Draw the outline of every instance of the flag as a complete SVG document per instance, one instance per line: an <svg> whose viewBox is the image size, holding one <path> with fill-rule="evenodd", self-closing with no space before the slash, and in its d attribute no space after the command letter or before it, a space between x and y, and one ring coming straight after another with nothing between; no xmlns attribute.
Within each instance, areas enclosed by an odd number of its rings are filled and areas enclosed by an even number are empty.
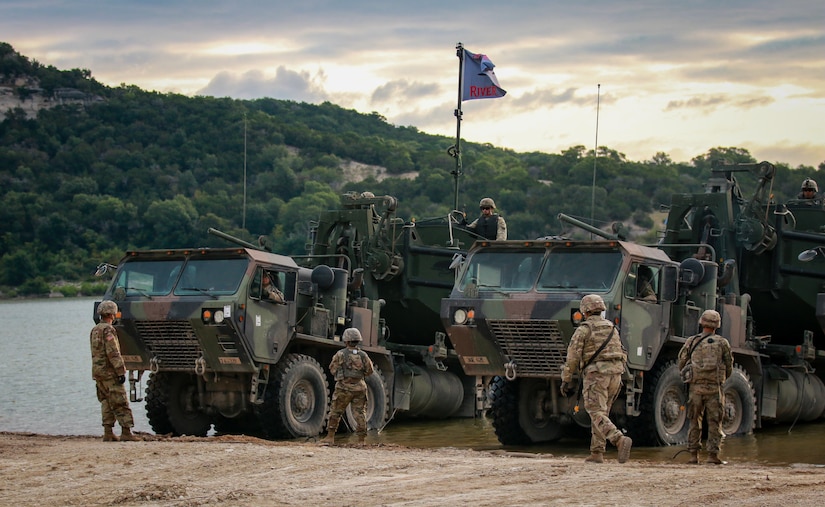
<svg viewBox="0 0 825 507"><path fill-rule="evenodd" d="M475 54L464 49L464 53L462 73L463 80L462 97L462 101L503 97L507 92L500 87L494 71L495 66L487 56L482 54Z"/></svg>

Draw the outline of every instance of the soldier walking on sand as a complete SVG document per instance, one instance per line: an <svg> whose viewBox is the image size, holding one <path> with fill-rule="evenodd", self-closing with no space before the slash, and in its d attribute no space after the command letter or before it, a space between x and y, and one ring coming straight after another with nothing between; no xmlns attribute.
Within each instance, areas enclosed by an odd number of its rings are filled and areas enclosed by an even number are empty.
<svg viewBox="0 0 825 507"><path fill-rule="evenodd" d="M563 396L568 397L576 391L571 384L573 374L581 370L584 407L591 419L591 436L590 453L585 462L602 463L607 440L618 448L618 462L623 463L629 459L633 439L624 435L609 418L609 411L619 394L622 384L622 375L625 369L627 356L622 346L619 334L611 322L600 315L606 309L602 296L591 294L583 297L580 304L580 310L586 318L578 327L571 338L568 348L566 362L563 368L560 390Z"/></svg>
<svg viewBox="0 0 825 507"><path fill-rule="evenodd" d="M704 331L689 338L680 350L678 358L678 366L685 382L689 384L688 415L690 422L688 437L688 450L691 456L689 463L698 465L698 452L701 447L701 438L703 414L707 414L708 431L707 446L708 455L707 464L725 464L719 457L724 436L721 426L723 415L724 402L723 385L732 372L733 363L730 345L726 339L714 332L720 327L721 321L719 313L714 310L706 310L699 319ZM690 364L689 373L684 368Z"/></svg>
<svg viewBox="0 0 825 507"><path fill-rule="evenodd" d="M357 328L348 328L343 333L342 339L346 344L346 348L340 350L334 355L329 368L336 381L328 423L328 434L320 443L330 445L334 443L334 436L337 430L341 417L347 407L351 402L356 424L356 430L359 445L363 445L365 441L367 432L366 414L367 386L364 379L373 373L373 365L368 355L357 346L362 340L360 332Z"/></svg>
<svg viewBox="0 0 825 507"><path fill-rule="evenodd" d="M132 434L131 429L135 425L124 385L126 378L126 368L120 353L119 341L116 330L113 325L118 309L117 305L112 301L104 301L99 304L97 311L100 316L100 322L90 331L90 339L92 362L92 375L96 385L97 397L101 405L102 423L104 430L103 441L138 441L142 439ZM116 420L120 424L122 431L119 438L113 434L113 427Z"/></svg>

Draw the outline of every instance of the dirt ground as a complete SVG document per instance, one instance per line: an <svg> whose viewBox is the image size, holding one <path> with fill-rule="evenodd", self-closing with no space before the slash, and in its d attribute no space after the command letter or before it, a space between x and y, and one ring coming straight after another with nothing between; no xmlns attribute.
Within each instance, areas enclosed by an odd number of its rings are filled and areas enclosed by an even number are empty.
<svg viewBox="0 0 825 507"><path fill-rule="evenodd" d="M769 467L741 462L721 466L654 463L632 459L626 464L617 464L614 450L601 465L583 463L581 457L574 458L501 451L477 451L446 448L424 450L382 444L371 434L365 447L356 447L347 436L335 447L322 447L313 442L273 442L242 436L227 436L200 438L144 435L145 441L106 443L94 437L52 436L18 433L0 433L0 506L200 506L205 505L238 506L286 505L309 506L559 505L684 506L706 505L734 506L800 506L825 504L825 468L814 466Z"/></svg>

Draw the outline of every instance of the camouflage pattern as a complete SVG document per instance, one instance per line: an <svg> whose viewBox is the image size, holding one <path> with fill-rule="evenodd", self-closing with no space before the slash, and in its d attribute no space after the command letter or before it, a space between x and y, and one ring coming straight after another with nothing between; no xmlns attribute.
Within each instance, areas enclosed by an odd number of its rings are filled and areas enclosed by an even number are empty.
<svg viewBox="0 0 825 507"><path fill-rule="evenodd" d="M680 370L691 361L693 368L693 378L689 385L688 414L690 425L688 435L688 451L698 451L701 447L701 439L703 415L707 416L708 431L707 450L711 452L719 452L724 435L721 427L724 403L723 384L732 373L733 363L730 345L725 338L716 334L698 334L688 339L679 352L678 366Z"/></svg>
<svg viewBox="0 0 825 507"><path fill-rule="evenodd" d="M581 299L580 306L580 311L585 315L589 314L593 312L598 312L605 311L606 309L604 301L602 297L596 294L590 294L585 296Z"/></svg>
<svg viewBox="0 0 825 507"><path fill-rule="evenodd" d="M92 378L96 380L111 380L126 374L126 368L120 352L120 347L117 332L112 324L101 322L92 329L90 335L90 340L92 360Z"/></svg>
<svg viewBox="0 0 825 507"><path fill-rule="evenodd" d="M591 419L591 436L590 451L594 453L604 453L606 446L606 440L617 446L618 440L624 435L609 418L609 410L619 395L622 385L621 375L604 373L589 368L585 375L582 394L584 407Z"/></svg>
<svg viewBox="0 0 825 507"><path fill-rule="evenodd" d="M90 331L90 340L92 360L92 376L96 382L96 390L97 398L101 405L102 426L111 426L117 421L122 428L132 428L134 422L127 395L124 385L118 381L118 377L126 375L126 369L120 353L120 346L115 328L109 323L101 322Z"/></svg>
<svg viewBox="0 0 825 507"><path fill-rule="evenodd" d="M351 403L356 424L356 433L360 436L366 435L367 429L366 416L367 386L364 379L372 374L374 370L372 362L365 352L355 347L346 347L335 354L328 368L336 380L336 384L332 399L327 430L333 434L337 429L341 418L347 406Z"/></svg>
<svg viewBox="0 0 825 507"><path fill-rule="evenodd" d="M611 322L595 314L590 316L575 331L568 347L567 358L561 377L562 382L571 382L573 374L581 369L592 357L605 340L610 340L583 372L583 389L582 394L585 408L591 419L591 439L590 450L594 453L604 453L607 440L616 445L623 434L609 418L609 410L619 395L622 385L621 375L624 371L627 359L618 333ZM593 310L599 303L591 296L584 296L583 303ZM587 297L592 300L584 301Z"/></svg>
<svg viewBox="0 0 825 507"><path fill-rule="evenodd" d="M104 427L113 425L117 421L121 428L132 428L134 424L133 414L130 408L125 386L114 379L96 381L96 390L97 398L101 405L102 424Z"/></svg>
<svg viewBox="0 0 825 507"><path fill-rule="evenodd" d="M580 370L591 358L614 329L613 323L597 315L591 315L576 329L568 345L566 361L564 365L561 377L562 382L571 382L573 374ZM618 331L615 331L606 346L600 352L596 359L582 372L586 377L587 371L595 371L606 374L620 374L624 372L627 356L623 348Z"/></svg>

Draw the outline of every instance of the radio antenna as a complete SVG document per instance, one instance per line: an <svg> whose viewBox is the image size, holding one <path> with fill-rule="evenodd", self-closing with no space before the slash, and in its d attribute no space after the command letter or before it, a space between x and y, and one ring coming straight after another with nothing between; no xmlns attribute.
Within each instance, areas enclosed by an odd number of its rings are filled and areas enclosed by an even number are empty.
<svg viewBox="0 0 825 507"><path fill-rule="evenodd" d="M599 119L600 97L600 84L597 84L597 107L596 126L595 135L594 158L593 176L591 194L591 216L590 225L595 226L594 218L595 204L596 169L597 168L598 148L598 131ZM593 239L593 235L591 232L591 239Z"/></svg>

